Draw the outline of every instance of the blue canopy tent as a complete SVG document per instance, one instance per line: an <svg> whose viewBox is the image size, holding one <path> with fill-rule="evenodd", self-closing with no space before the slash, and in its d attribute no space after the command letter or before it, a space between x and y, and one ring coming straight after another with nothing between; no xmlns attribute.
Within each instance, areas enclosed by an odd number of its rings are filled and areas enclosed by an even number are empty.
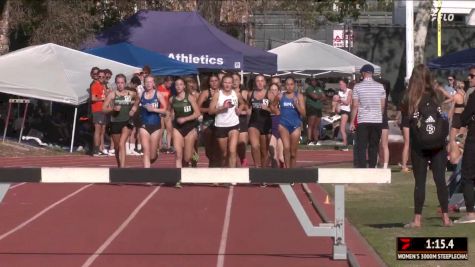
<svg viewBox="0 0 475 267"><path fill-rule="evenodd" d="M185 63L190 63L201 69L238 70L249 72L272 74L277 72L277 55L265 51L245 44L223 32L210 24L196 12L172 12L150 11L139 11L139 12L120 23L107 29L98 35L92 40L85 43L82 47L84 49L101 47L118 43L125 42L160 53Z"/></svg>
<svg viewBox="0 0 475 267"><path fill-rule="evenodd" d="M428 68L435 70L448 70L467 69L472 66L475 66L475 48L471 48L463 50L457 52L451 53L441 57L439 57L428 62Z"/></svg>
<svg viewBox="0 0 475 267"><path fill-rule="evenodd" d="M157 75L172 75L176 76L180 75L197 74L198 72L197 68L193 65L184 63L167 57L158 53L126 43L120 43L98 48L88 49L84 51L84 52L133 66L140 67L147 65L151 67L152 74Z"/></svg>

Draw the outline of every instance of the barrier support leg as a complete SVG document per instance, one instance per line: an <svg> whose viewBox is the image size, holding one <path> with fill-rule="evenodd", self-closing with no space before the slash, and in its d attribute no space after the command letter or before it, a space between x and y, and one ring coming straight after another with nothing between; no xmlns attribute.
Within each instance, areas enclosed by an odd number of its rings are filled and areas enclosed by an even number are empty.
<svg viewBox="0 0 475 267"><path fill-rule="evenodd" d="M335 231L333 251L333 259L347 259L347 248L345 240L345 196L344 192L345 188L345 185L340 184L335 186Z"/></svg>
<svg viewBox="0 0 475 267"><path fill-rule="evenodd" d="M6 183L0 183L0 203L1 203L4 197L8 191L8 190L10 186L10 184Z"/></svg>

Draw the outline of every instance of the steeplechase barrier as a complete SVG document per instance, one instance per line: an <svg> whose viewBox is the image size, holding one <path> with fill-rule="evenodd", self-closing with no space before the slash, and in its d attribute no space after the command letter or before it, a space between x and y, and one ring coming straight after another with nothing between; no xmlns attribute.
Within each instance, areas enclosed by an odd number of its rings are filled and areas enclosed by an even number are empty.
<svg viewBox="0 0 475 267"><path fill-rule="evenodd" d="M391 182L391 169L365 169L343 168L295 168L291 169L249 168L152 168L148 169L140 168L97 168L63 167L42 167L40 168L0 168L0 203L6 193L11 183L21 183L25 182L34 183L139 183L174 184L179 182L186 184L210 184L214 183L225 184L278 184L307 236L318 237L333 237L333 260L347 260L347 248L345 240L345 184L382 184ZM300 202L291 185L293 183L309 183L334 184L335 188L334 202L335 206L335 217L332 223L322 223L317 226L313 225L308 215Z"/></svg>

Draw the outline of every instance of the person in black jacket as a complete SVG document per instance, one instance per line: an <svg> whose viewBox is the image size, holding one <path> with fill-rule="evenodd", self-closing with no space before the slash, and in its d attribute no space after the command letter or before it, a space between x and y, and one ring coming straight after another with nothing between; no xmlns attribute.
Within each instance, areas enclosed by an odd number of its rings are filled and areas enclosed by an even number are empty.
<svg viewBox="0 0 475 267"><path fill-rule="evenodd" d="M452 222L448 215L448 190L445 181L445 170L447 153L443 144L440 148L430 149L422 149L414 139L415 135L411 126L409 127L411 132L410 138L411 146L411 158L413 169L413 174L415 179L414 200L414 219L403 227L408 228L417 228L421 227L422 211L425 199L425 186L428 166L430 161L434 181L436 185L438 198L442 212L442 220L443 226L451 226ZM432 101L439 106L442 102L434 89L432 77L428 69L425 65L421 64L414 68L410 79L407 93L407 97L402 109L404 115L412 120L413 114L419 111L423 103L427 103L427 101Z"/></svg>
<svg viewBox="0 0 475 267"><path fill-rule="evenodd" d="M463 192L467 214L454 223L474 223L475 219L474 204L475 206L474 193L475 167L475 93L471 93L468 97L468 100L464 109L461 115L461 126L468 128L462 159L462 169L461 171L463 187ZM471 89L475 87L475 67L471 67L469 76ZM473 91L469 89L468 92Z"/></svg>

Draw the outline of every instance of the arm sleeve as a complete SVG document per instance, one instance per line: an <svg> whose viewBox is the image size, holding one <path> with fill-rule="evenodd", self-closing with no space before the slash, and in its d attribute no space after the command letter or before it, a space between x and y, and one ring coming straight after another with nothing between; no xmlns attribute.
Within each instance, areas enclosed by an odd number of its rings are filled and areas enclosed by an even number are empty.
<svg viewBox="0 0 475 267"><path fill-rule="evenodd" d="M461 115L461 118L462 126L465 126L469 124L475 114L475 93L470 94L470 95L465 108Z"/></svg>

